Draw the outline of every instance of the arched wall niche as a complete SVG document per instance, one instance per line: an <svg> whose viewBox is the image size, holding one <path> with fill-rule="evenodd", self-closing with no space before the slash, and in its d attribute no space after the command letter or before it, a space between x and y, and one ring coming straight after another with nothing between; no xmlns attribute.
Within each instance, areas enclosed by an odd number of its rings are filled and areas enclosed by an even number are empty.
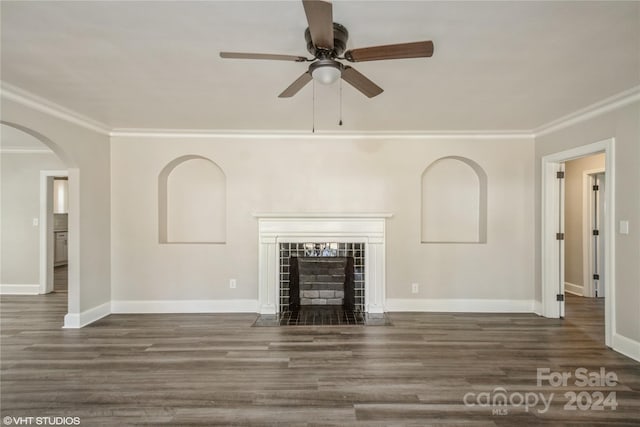
<svg viewBox="0 0 640 427"><path fill-rule="evenodd" d="M421 178L421 243L487 243L487 175L483 168L473 160L458 156L447 156L436 160L423 171Z"/></svg>
<svg viewBox="0 0 640 427"><path fill-rule="evenodd" d="M199 155L186 155L177 158L168 163L161 171L158 178L159 243L183 243L222 244L226 242L226 177L222 169L212 160Z"/></svg>

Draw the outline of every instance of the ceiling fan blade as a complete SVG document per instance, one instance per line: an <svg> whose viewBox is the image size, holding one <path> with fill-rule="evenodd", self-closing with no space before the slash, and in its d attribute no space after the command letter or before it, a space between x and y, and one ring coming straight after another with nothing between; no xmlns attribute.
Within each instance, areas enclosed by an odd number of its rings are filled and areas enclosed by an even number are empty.
<svg viewBox="0 0 640 427"><path fill-rule="evenodd" d="M302 0L307 19L312 41L316 47L330 50L334 48L334 37L333 26L332 3L329 1L311 0Z"/></svg>
<svg viewBox="0 0 640 427"><path fill-rule="evenodd" d="M342 79L353 86L358 90L368 97L371 98L376 96L383 92L383 89L378 86L362 74L353 68L349 66L345 66L342 72Z"/></svg>
<svg viewBox="0 0 640 427"><path fill-rule="evenodd" d="M409 58L428 57L433 56L434 46L432 41L422 41L418 42L406 43L378 46L348 50L344 55L347 60L351 62L356 62L380 60Z"/></svg>
<svg viewBox="0 0 640 427"><path fill-rule="evenodd" d="M288 55L272 54L252 53L230 52L220 52L220 57L224 58L243 59L249 59L272 60L278 60L300 62L304 62L308 60L304 57L300 56Z"/></svg>
<svg viewBox="0 0 640 427"><path fill-rule="evenodd" d="M311 75L308 71L303 74L297 79L279 95L279 98L286 98L294 96L298 92L308 83L313 79Z"/></svg>

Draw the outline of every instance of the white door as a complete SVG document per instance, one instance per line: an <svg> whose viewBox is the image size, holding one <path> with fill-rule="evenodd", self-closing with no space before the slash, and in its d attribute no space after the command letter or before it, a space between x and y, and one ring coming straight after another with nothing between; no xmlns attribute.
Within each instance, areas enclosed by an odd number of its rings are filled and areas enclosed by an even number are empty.
<svg viewBox="0 0 640 427"><path fill-rule="evenodd" d="M597 297L604 297L605 293L604 254L604 239L605 209L605 174L601 173L593 176L593 201L592 210L593 208L592 223L593 228L592 239L592 272L593 288L594 292L592 296Z"/></svg>
<svg viewBox="0 0 640 427"><path fill-rule="evenodd" d="M559 163L559 171L557 172L558 198L559 210L558 208L557 229L558 231L556 235L558 246L559 265L558 274L558 289L557 300L559 304L559 317L564 319L565 313L565 294L564 290L565 274L565 227L564 223L565 207L565 163Z"/></svg>

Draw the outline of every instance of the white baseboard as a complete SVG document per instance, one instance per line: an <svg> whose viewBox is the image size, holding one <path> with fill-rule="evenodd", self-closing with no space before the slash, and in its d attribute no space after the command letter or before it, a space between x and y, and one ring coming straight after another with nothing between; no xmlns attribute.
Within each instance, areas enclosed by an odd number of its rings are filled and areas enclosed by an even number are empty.
<svg viewBox="0 0 640 427"><path fill-rule="evenodd" d="M406 311L422 312L451 312L516 313L531 313L535 312L536 300L505 300L483 299L394 299L390 298L386 300L385 311L408 312Z"/></svg>
<svg viewBox="0 0 640 427"><path fill-rule="evenodd" d="M568 293L579 296L584 296L584 286L580 285L577 285L569 282L565 282L564 285L564 289L566 293Z"/></svg>
<svg viewBox="0 0 640 427"><path fill-rule="evenodd" d="M111 301L78 314L72 313L67 314L64 319L64 328L81 328L106 316L113 313L192 313L256 313L258 308L258 300L165 300L155 301L151 301Z"/></svg>
<svg viewBox="0 0 640 427"><path fill-rule="evenodd" d="M542 316L542 302L540 301L534 300L533 312L539 316Z"/></svg>
<svg viewBox="0 0 640 427"><path fill-rule="evenodd" d="M64 328L81 328L102 318L110 314L111 312L111 303L108 302L79 313L69 313L64 316Z"/></svg>
<svg viewBox="0 0 640 427"><path fill-rule="evenodd" d="M111 301L111 312L114 313L214 313L258 313L258 301L251 299L236 299L234 300L118 300Z"/></svg>
<svg viewBox="0 0 640 427"><path fill-rule="evenodd" d="M0 295L38 295L40 292L40 284L0 284Z"/></svg>
<svg viewBox="0 0 640 427"><path fill-rule="evenodd" d="M639 362L640 362L640 342L634 340L624 336L617 333L613 335L612 345L612 349Z"/></svg>

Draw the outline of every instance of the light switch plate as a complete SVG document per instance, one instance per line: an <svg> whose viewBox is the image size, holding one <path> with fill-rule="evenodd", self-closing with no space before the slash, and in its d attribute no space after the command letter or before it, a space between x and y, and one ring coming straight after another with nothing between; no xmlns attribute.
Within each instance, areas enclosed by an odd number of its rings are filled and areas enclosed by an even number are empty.
<svg viewBox="0 0 640 427"><path fill-rule="evenodd" d="M230 279L229 282L229 286L231 289L235 289L237 286L237 284L236 279Z"/></svg>
<svg viewBox="0 0 640 427"><path fill-rule="evenodd" d="M619 223L619 233L622 234L629 234L629 221L625 220L621 220Z"/></svg>
<svg viewBox="0 0 640 427"><path fill-rule="evenodd" d="M39 225L39 218L33 218L32 223L34 227L40 226Z"/></svg>

